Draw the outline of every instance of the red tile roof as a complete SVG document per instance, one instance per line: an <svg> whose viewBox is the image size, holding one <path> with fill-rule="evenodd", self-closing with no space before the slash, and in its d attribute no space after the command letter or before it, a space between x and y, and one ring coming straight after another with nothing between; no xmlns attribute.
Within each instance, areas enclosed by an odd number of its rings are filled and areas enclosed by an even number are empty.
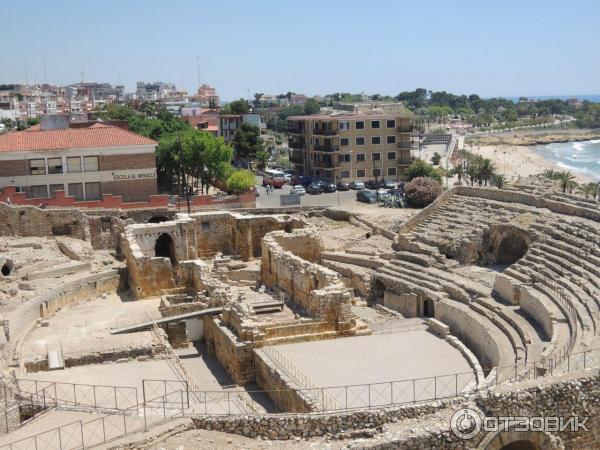
<svg viewBox="0 0 600 450"><path fill-rule="evenodd" d="M142 145L154 145L158 143L151 139L115 126L94 126L87 128L72 128L57 130L13 131L0 135L0 152L30 151L41 150L54 150L76 148L97 148Z"/></svg>

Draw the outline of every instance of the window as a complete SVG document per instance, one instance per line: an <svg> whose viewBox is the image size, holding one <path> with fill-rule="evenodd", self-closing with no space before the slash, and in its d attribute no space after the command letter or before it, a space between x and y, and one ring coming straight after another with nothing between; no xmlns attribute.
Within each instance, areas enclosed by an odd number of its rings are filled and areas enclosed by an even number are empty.
<svg viewBox="0 0 600 450"><path fill-rule="evenodd" d="M396 158L396 152L388 152L387 155L387 159L390 160L395 160Z"/></svg>
<svg viewBox="0 0 600 450"><path fill-rule="evenodd" d="M366 160L365 155L364 153L358 153L356 156L357 163L358 162L364 161Z"/></svg>
<svg viewBox="0 0 600 450"><path fill-rule="evenodd" d="M351 155L349 154L344 154L343 157L343 161L346 162L350 162L351 160Z"/></svg>
<svg viewBox="0 0 600 450"><path fill-rule="evenodd" d="M83 158L83 167L85 172L91 172L98 171L99 169L99 158L96 156L86 156L84 157Z"/></svg>
<svg viewBox="0 0 600 450"><path fill-rule="evenodd" d="M395 128L395 119L388 119L386 122L386 127L389 128Z"/></svg>
<svg viewBox="0 0 600 450"><path fill-rule="evenodd" d="M350 128L350 122L348 121L340 121L339 124L340 130L349 130Z"/></svg>
<svg viewBox="0 0 600 450"><path fill-rule="evenodd" d="M381 144L381 137L379 136L372 136L371 139L371 144L376 145Z"/></svg>
<svg viewBox="0 0 600 450"><path fill-rule="evenodd" d="M48 161L48 173L51 174L59 174L63 173L62 160L62 158L49 158Z"/></svg>
<svg viewBox="0 0 600 450"><path fill-rule="evenodd" d="M31 186L29 189L29 196L32 198L47 198L48 196L48 192L47 185L34 185L36 186Z"/></svg>
<svg viewBox="0 0 600 450"><path fill-rule="evenodd" d="M381 160L381 153L377 152L376 153L372 153L372 157L374 161L378 161Z"/></svg>
<svg viewBox="0 0 600 450"><path fill-rule="evenodd" d="M340 145L343 146L348 146L349 144L349 139L347 138L340 138Z"/></svg>
<svg viewBox="0 0 600 450"><path fill-rule="evenodd" d="M387 136L386 140L387 144L395 144L396 142L396 136L394 135L390 135L392 136Z"/></svg>
<svg viewBox="0 0 600 450"><path fill-rule="evenodd" d="M341 171L340 174L341 178L350 178L350 172L346 170L345 171Z"/></svg>
<svg viewBox="0 0 600 450"><path fill-rule="evenodd" d="M361 146L365 144L365 140L364 137L356 137L356 144L357 146Z"/></svg>
<svg viewBox="0 0 600 450"><path fill-rule="evenodd" d="M373 177L380 177L381 175L381 169L379 168L374 168L373 171Z"/></svg>
<svg viewBox="0 0 600 450"><path fill-rule="evenodd" d="M101 187L99 182L92 182L88 183L85 183L85 194L86 200L97 200L101 199Z"/></svg>
<svg viewBox="0 0 600 450"><path fill-rule="evenodd" d="M81 162L81 158L79 157L67 157L67 169L68 173L77 173L82 171Z"/></svg>
<svg viewBox="0 0 600 450"><path fill-rule="evenodd" d="M30 174L33 175L45 175L46 173L46 169L45 160L43 159L31 159L30 161L29 159Z"/></svg>
<svg viewBox="0 0 600 450"><path fill-rule="evenodd" d="M355 124L355 129L364 129L364 121L356 121Z"/></svg>
<svg viewBox="0 0 600 450"><path fill-rule="evenodd" d="M69 183L68 186L68 195L75 198L75 200L80 201L84 200L83 190L83 186L82 183Z"/></svg>
<svg viewBox="0 0 600 450"><path fill-rule="evenodd" d="M389 176L395 176L397 175L397 171L395 167L389 167L387 170L388 177Z"/></svg>
<svg viewBox="0 0 600 450"><path fill-rule="evenodd" d="M358 169L356 172L356 176L359 178L367 176L366 175L366 173L364 169Z"/></svg>
<svg viewBox="0 0 600 450"><path fill-rule="evenodd" d="M378 120L372 120L371 123L371 128L374 129L379 129L380 127L380 121Z"/></svg>
<svg viewBox="0 0 600 450"><path fill-rule="evenodd" d="M51 184L49 187L49 191L50 197L53 197L55 192L58 191L64 191L64 185L62 184Z"/></svg>

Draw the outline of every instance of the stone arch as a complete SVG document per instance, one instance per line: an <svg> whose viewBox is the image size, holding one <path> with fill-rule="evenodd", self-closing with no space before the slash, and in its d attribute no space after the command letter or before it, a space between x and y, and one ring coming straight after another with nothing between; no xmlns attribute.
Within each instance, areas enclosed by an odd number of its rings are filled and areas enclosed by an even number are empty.
<svg viewBox="0 0 600 450"><path fill-rule="evenodd" d="M157 239L155 243L155 257L166 257L170 259L172 265L176 265L177 261L175 247L172 236L167 233L162 233Z"/></svg>
<svg viewBox="0 0 600 450"><path fill-rule="evenodd" d="M488 434L482 441L479 447L484 450L562 450L564 447L560 438L549 433L540 431L512 431L500 431Z"/></svg>
<svg viewBox="0 0 600 450"><path fill-rule="evenodd" d="M524 256L527 252L532 242L531 234L523 227L512 225L502 225L493 228L490 232L490 246L489 250L491 254L491 258L496 264L505 265L512 265Z"/></svg>
<svg viewBox="0 0 600 450"><path fill-rule="evenodd" d="M155 215L157 216L153 216L148 219L147 223L160 223L165 222L170 220L165 216L161 215Z"/></svg>

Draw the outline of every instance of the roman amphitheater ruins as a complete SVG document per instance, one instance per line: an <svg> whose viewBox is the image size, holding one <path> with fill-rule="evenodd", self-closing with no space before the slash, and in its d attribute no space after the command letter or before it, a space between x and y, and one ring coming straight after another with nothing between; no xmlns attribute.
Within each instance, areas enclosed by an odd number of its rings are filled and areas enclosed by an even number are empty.
<svg viewBox="0 0 600 450"><path fill-rule="evenodd" d="M458 186L448 190L431 206L380 224L361 214L337 208L239 209L178 213L167 208L128 210L43 209L0 204L0 291L3 411L0 415L0 449L149 448L258 448L267 441L276 447L385 448L579 449L600 447L600 225L600 208L593 202L523 184L505 190ZM493 432L479 427L465 440L451 427L453 413L467 407L480 417L533 416L587 417L587 431L529 429L520 433L511 426Z"/></svg>

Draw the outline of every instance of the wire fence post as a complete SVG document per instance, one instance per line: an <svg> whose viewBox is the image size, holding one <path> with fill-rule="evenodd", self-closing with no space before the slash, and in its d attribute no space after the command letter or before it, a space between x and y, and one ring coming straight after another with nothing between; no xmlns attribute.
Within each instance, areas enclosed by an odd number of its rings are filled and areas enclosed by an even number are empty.
<svg viewBox="0 0 600 450"><path fill-rule="evenodd" d="M85 450L85 444L84 435L83 422L81 419L79 422L80 426L81 436L81 445L83 450Z"/></svg>

